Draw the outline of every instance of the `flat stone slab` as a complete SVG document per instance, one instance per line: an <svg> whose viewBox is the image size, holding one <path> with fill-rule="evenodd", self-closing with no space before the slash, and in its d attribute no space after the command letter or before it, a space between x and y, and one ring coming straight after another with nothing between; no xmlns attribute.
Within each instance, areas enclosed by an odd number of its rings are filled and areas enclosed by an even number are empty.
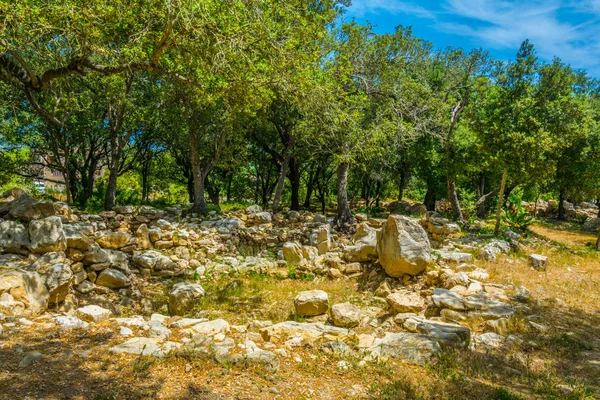
<svg viewBox="0 0 600 400"><path fill-rule="evenodd" d="M404 328L412 332L416 332L432 336L443 346L453 346L466 347L469 345L471 333L469 328L457 324L447 323L439 321L429 320L418 316L409 318L404 323Z"/></svg>
<svg viewBox="0 0 600 400"><path fill-rule="evenodd" d="M433 292L432 297L434 303L437 307L444 308L449 308L453 310L460 311L465 310L464 298L458 294L449 290L440 288L436 288Z"/></svg>
<svg viewBox="0 0 600 400"><path fill-rule="evenodd" d="M435 252L441 260L448 262L455 263L468 263L473 261L473 258L472 254L468 253L452 251L446 251L440 250Z"/></svg>
<svg viewBox="0 0 600 400"><path fill-rule="evenodd" d="M381 339L376 339L373 345L367 349L368 354L367 359L369 360L393 358L415 364L422 365L433 359L437 358L441 352L441 348L436 339L428 335L417 333L388 333Z"/></svg>
<svg viewBox="0 0 600 400"><path fill-rule="evenodd" d="M321 339L332 340L349 340L355 336L354 332L347 329L327 325L320 323L303 323L292 321L286 321L270 326L266 327L260 330L261 335L265 341L280 342L288 338L293 338L300 337L302 340L313 341Z"/></svg>
<svg viewBox="0 0 600 400"><path fill-rule="evenodd" d="M180 347L181 343L169 342L170 341L162 342L160 339L156 338L134 337L123 343L109 349L109 352L117 354L121 354L125 353L130 354L163 357Z"/></svg>

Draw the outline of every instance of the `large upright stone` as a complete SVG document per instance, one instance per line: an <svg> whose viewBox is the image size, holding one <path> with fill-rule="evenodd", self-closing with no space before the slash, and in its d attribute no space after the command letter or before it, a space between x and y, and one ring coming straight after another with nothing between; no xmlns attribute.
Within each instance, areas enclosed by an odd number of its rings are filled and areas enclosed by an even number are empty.
<svg viewBox="0 0 600 400"><path fill-rule="evenodd" d="M45 311L48 305L49 294L40 276L35 272L27 272L20 270L8 268L0 268L0 296L4 293L10 294L15 300L23 303L25 307L25 313L36 315Z"/></svg>
<svg viewBox="0 0 600 400"><path fill-rule="evenodd" d="M431 259L431 246L426 232L416 220L404 216L390 215L377 234L377 249L379 256L379 261L387 274L393 277L401 277L405 274L416 275L424 271Z"/></svg>
<svg viewBox="0 0 600 400"><path fill-rule="evenodd" d="M292 242L288 242L283 245L282 249L284 258L286 262L292 265L297 265L301 263L303 259L303 255L302 248L297 244Z"/></svg>
<svg viewBox="0 0 600 400"><path fill-rule="evenodd" d="M29 247L32 252L39 254L49 252L54 252L65 251L67 247L67 243L60 217L56 216L53 216L41 219L32 221L29 225L30 242Z"/></svg>

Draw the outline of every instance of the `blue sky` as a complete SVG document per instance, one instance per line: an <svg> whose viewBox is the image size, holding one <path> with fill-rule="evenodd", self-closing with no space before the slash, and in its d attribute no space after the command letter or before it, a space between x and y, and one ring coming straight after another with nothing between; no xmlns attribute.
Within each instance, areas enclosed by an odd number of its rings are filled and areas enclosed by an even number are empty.
<svg viewBox="0 0 600 400"><path fill-rule="evenodd" d="M414 35L426 39L439 48L447 46L460 47L467 49L481 47L489 51L493 57L503 60L513 59L522 41L528 38L535 46L540 57L548 61L557 56L574 67L587 70L591 76L600 77L600 0L443 0L353 0L344 18L350 20L354 18L359 22L371 21L379 32L393 31L396 25L412 26Z"/></svg>

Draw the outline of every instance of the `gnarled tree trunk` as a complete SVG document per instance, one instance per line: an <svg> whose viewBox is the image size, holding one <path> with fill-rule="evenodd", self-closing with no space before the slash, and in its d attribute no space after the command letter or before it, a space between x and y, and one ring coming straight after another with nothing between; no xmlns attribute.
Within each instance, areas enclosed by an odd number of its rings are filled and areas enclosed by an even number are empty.
<svg viewBox="0 0 600 400"><path fill-rule="evenodd" d="M350 165L348 161L343 161L338 165L337 174L337 198L338 208L337 223L342 229L350 227L354 222L354 217L352 216L348 201L347 189L348 173Z"/></svg>
<svg viewBox="0 0 600 400"><path fill-rule="evenodd" d="M501 184L498 201L496 209L496 220L494 234L498 235L500 227L501 216L501 212L504 200L504 195L506 183L507 175L507 168L504 168L502 177Z"/></svg>

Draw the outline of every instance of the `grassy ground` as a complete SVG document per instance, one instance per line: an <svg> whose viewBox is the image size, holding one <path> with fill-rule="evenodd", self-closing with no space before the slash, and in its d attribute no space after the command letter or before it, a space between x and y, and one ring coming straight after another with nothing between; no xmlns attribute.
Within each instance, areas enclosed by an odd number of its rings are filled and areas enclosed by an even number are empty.
<svg viewBox="0 0 600 400"><path fill-rule="evenodd" d="M255 367L221 366L210 360L169 357L165 359L111 355L106 349L124 340L115 334L118 330L107 322L96 326L86 334L64 334L46 329L38 324L15 335L0 337L0 399L221 399L496 399L595 399L600 397L600 257L584 245L591 237L567 226L545 224L533 227L533 231L549 240L493 263L476 261L490 272L492 282L527 286L538 301L529 304L539 326L534 329L522 315L514 316L512 323L524 341L521 345L494 350L476 347L473 351L446 351L439 363L422 368L397 362L359 364L360 358L346 358L348 369L338 369L339 357L314 348L298 349L282 360L277 372ZM270 319L276 322L292 318L292 299L301 290L319 288L328 292L332 303L348 301L361 305L369 304L373 294L359 291L355 280L299 279L282 279L287 271L281 271L280 277L258 275L239 277L224 277L211 281L200 281L208 293L190 316L222 317L234 325L256 319ZM551 265L547 272L538 272L528 266L526 255L533 252L548 255ZM37 350L45 354L44 359L25 369L16 368L21 358L19 346L25 351ZM144 289L160 310L167 302L165 287L157 283ZM475 321L471 328L481 331L483 321Z"/></svg>

